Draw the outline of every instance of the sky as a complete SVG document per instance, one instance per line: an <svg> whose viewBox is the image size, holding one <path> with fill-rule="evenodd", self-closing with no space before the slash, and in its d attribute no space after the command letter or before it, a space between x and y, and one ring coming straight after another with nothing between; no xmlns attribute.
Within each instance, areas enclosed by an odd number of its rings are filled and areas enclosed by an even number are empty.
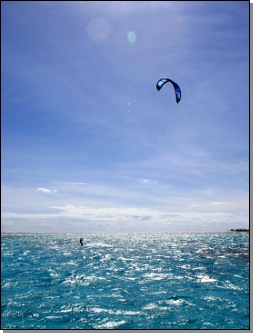
<svg viewBox="0 0 253 333"><path fill-rule="evenodd" d="M249 228L249 1L29 1L1 1L2 26L1 47L2 65L1 70L2 88L1 203L2 232L105 233L223 232L235 228ZM177 82L182 92L181 102L176 103L174 87L168 82L159 92L156 88L156 81L165 76Z"/></svg>

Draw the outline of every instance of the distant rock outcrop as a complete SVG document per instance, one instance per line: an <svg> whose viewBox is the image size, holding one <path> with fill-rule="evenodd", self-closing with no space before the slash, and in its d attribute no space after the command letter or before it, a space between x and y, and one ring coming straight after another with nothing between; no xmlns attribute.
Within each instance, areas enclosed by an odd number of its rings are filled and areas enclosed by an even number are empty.
<svg viewBox="0 0 253 333"><path fill-rule="evenodd" d="M230 231L235 232L249 232L249 229L230 229Z"/></svg>

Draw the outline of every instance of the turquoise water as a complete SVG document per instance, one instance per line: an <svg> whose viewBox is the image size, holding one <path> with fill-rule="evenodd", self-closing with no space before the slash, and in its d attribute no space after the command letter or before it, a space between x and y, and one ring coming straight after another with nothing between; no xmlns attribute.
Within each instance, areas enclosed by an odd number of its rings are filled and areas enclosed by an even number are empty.
<svg viewBox="0 0 253 333"><path fill-rule="evenodd" d="M63 234L6 234L2 235L2 329L162 329L249 329L249 233L231 233L205 234L163 234L105 235L93 234L85 235ZM80 246L79 238L84 237L84 246Z"/></svg>

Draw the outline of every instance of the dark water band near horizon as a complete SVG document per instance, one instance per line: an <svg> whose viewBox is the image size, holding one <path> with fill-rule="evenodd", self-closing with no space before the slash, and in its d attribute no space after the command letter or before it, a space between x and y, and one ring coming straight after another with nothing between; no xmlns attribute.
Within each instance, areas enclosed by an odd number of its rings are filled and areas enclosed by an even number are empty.
<svg viewBox="0 0 253 333"><path fill-rule="evenodd" d="M244 232L227 233L144 234L112 235L88 234L2 234L2 329L66 329L153 329L249 329L249 234ZM79 237L83 237L83 246L80 246Z"/></svg>

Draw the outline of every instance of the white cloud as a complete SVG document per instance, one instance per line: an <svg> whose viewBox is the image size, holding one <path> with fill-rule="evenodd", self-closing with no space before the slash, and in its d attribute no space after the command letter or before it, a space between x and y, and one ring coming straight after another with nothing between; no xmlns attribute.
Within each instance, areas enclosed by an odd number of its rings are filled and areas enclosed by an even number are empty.
<svg viewBox="0 0 253 333"><path fill-rule="evenodd" d="M227 205L231 203L229 202L222 202L217 201L209 203L212 205L219 205L217 206L223 205Z"/></svg>
<svg viewBox="0 0 253 333"><path fill-rule="evenodd" d="M154 180L143 178L145 179L142 179L141 178L140 183L145 184L153 185L154 184L158 184L158 182Z"/></svg>
<svg viewBox="0 0 253 333"><path fill-rule="evenodd" d="M165 213L157 210L147 208L127 207L100 207L102 208L95 207L67 205L65 206L51 206L50 208L60 211L60 213L56 214L57 216L74 218L83 219L83 218L95 220L114 221L123 220L127 221L130 220L157 219L155 220L161 219L161 214Z"/></svg>
<svg viewBox="0 0 253 333"><path fill-rule="evenodd" d="M55 193L58 191L56 189L50 190L52 189L42 188L37 188L37 191L45 193Z"/></svg>
<svg viewBox="0 0 253 333"><path fill-rule="evenodd" d="M218 211L209 211L203 212L197 211L171 212L140 207L95 207L80 205L76 206L71 204L63 206L53 206L47 207L55 212L49 213L22 213L2 212L2 218L5 227L14 219L19 219L19 226L29 220L35 222L40 220L42 224L49 223L54 219L56 227L56 232L59 231L59 225L63 224L60 231L65 232L64 228L71 228L73 226L80 229L86 229L92 225L93 231L120 232L120 231L127 232L159 232L206 231L224 231L239 225L247 228L248 223L248 215L240 212L233 213Z"/></svg>
<svg viewBox="0 0 253 333"><path fill-rule="evenodd" d="M120 229L124 232L151 232L210 231L214 230L213 224L218 232L233 228L242 227L248 228L248 208L249 204L247 193L235 191L229 192L221 188L215 187L187 192L182 192L173 186L167 186L148 178L127 178L118 185L99 183L85 183L81 182L57 183L57 187L62 195L52 195L55 190L47 188L37 188L38 195L34 195L34 189L28 188L3 187L4 193L2 212L2 220L5 231L16 231L30 222L29 230L34 232L43 230L43 225L50 226L52 232L71 231L72 226L75 231L92 229L93 232L120 232ZM10 225L15 220L15 225Z"/></svg>

